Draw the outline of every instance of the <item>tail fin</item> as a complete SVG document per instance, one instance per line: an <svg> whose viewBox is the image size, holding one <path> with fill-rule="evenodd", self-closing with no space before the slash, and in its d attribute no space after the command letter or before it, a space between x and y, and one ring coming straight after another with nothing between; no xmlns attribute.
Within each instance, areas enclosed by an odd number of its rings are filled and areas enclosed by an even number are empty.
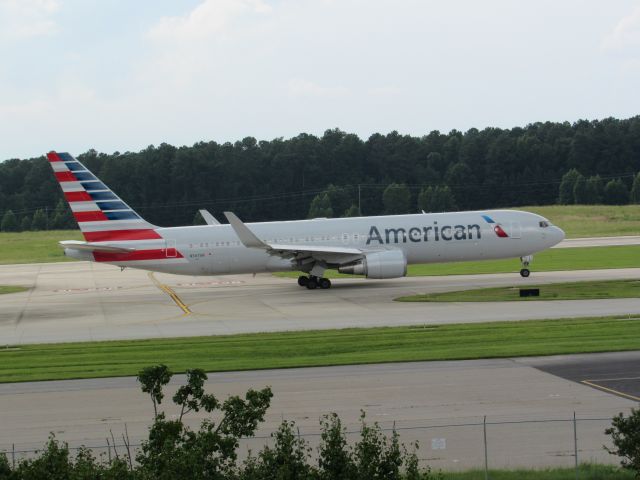
<svg viewBox="0 0 640 480"><path fill-rule="evenodd" d="M145 221L130 207L116 195L83 165L67 153L57 153L52 151L46 155L81 231L88 242L156 239L163 238L155 231L157 227Z"/></svg>

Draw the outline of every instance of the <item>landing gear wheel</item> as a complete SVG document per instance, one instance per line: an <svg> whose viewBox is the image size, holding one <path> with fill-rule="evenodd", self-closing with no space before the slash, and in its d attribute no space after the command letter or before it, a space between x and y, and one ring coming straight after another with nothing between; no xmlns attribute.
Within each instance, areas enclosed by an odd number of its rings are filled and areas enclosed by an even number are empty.
<svg viewBox="0 0 640 480"><path fill-rule="evenodd" d="M306 288L312 290L317 288L318 286L318 282L316 278L315 277L311 277L310 279L309 277L307 284L306 283Z"/></svg>
<svg viewBox="0 0 640 480"><path fill-rule="evenodd" d="M309 277L305 276L299 276L298 279L298 285L302 287L308 286L307 285L309 281Z"/></svg>
<svg viewBox="0 0 640 480"><path fill-rule="evenodd" d="M520 275L525 278L529 277L530 273L530 270L525 268L524 268L520 270Z"/></svg>
<svg viewBox="0 0 640 480"><path fill-rule="evenodd" d="M331 282L329 279L325 278L321 278L318 283L321 289L329 289L331 286Z"/></svg>

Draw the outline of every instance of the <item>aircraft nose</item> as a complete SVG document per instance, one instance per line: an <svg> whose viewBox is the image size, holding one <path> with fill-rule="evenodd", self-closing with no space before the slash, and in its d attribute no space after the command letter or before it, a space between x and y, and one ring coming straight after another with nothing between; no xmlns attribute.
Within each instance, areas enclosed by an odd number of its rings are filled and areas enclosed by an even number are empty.
<svg viewBox="0 0 640 480"><path fill-rule="evenodd" d="M565 239L565 232L560 228L556 226L554 226L554 235L555 244L559 243Z"/></svg>

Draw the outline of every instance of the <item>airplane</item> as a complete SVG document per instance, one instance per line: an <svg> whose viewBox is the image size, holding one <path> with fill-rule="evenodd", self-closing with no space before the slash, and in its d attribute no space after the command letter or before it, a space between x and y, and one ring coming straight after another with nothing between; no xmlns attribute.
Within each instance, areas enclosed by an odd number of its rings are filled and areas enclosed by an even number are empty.
<svg viewBox="0 0 640 480"><path fill-rule="evenodd" d="M487 210L445 213L431 213L251 223L243 223L233 212L223 212L230 224L220 224L210 215L203 215L208 225L173 227L159 227L147 222L81 163L68 154L51 151L47 157L86 241L60 241L66 255L78 259L158 272L187 275L214 275L292 271L304 272L298 279L300 287L326 289L331 287L331 281L323 275L330 269L343 273L361 275L371 279L391 279L405 276L409 264L519 258L522 264L520 276L528 278L534 253L550 248L565 239L564 231L543 217L530 212L515 210Z"/></svg>

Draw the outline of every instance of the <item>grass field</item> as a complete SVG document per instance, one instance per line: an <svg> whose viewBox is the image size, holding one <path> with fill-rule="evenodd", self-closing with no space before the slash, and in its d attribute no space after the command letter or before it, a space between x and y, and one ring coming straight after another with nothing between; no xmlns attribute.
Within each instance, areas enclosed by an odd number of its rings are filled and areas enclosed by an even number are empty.
<svg viewBox="0 0 640 480"><path fill-rule="evenodd" d="M28 288L20 286L8 286L0 285L0 294L7 294L21 292L28 290Z"/></svg>
<svg viewBox="0 0 640 480"><path fill-rule="evenodd" d="M0 382L8 382L135 375L142 367L164 362L178 373L190 368L201 368L207 371L222 371L431 360L471 359L631 350L640 349L640 317L605 317L512 322L332 330L146 340L30 345L0 348Z"/></svg>
<svg viewBox="0 0 640 480"><path fill-rule="evenodd" d="M37 263L68 261L73 260L63 255L63 251L57 243L61 240L82 240L82 236L79 230L45 231L12 233L4 232L0 233L0 264Z"/></svg>
<svg viewBox="0 0 640 480"><path fill-rule="evenodd" d="M640 235L640 205L611 206L599 205L578 205L574 206L566 205L529 207L516 207L520 209L539 214L547 218L553 223L561 227L566 233L568 238L630 235Z"/></svg>
<svg viewBox="0 0 640 480"><path fill-rule="evenodd" d="M621 298L635 298L640 297L640 280L615 280L613 281L578 282L526 286L528 288L540 288L540 297L519 297L519 287L498 287L416 295L401 297L394 300L404 302L477 302L510 301L564 300L575 300Z"/></svg>
<svg viewBox="0 0 640 480"><path fill-rule="evenodd" d="M555 469L533 470L529 469L511 470L489 470L489 478L492 480L576 480L576 474L575 469L571 468L553 468ZM635 477L632 472L618 467L588 464L581 464L579 468L578 478L582 480L631 480ZM485 474L484 470L473 470L461 472L443 472L443 480L485 480Z"/></svg>

